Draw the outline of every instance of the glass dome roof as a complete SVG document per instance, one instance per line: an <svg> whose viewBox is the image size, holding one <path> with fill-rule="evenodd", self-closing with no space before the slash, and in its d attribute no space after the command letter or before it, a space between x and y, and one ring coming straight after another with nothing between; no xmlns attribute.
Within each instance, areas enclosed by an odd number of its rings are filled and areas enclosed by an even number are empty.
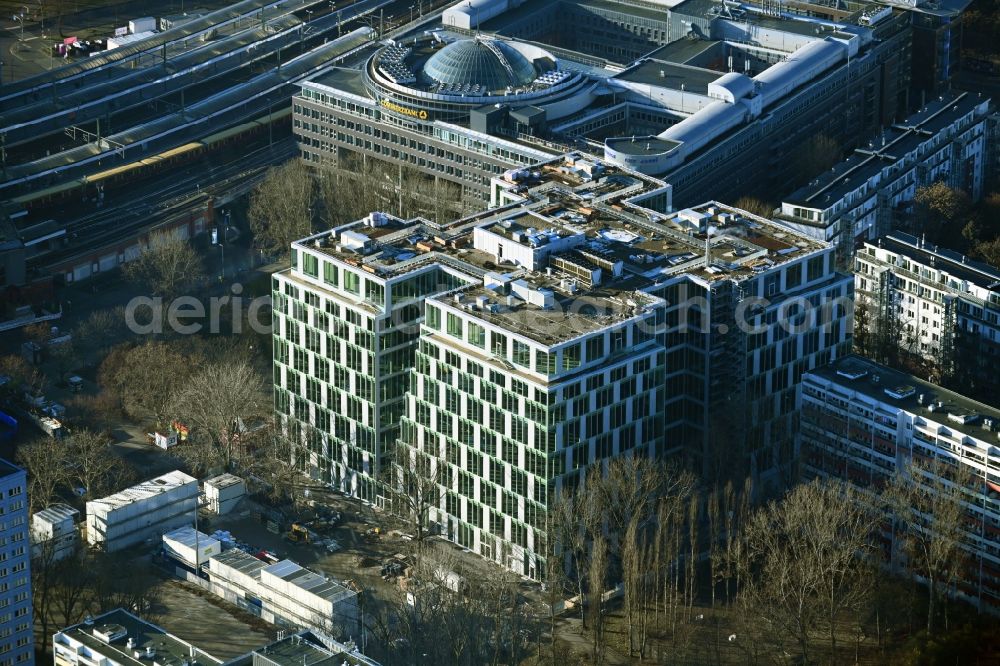
<svg viewBox="0 0 1000 666"><path fill-rule="evenodd" d="M461 86L466 85L473 86L478 85L487 91L495 91L526 86L535 80L538 75L532 63L523 55L502 41L481 37L455 41L445 46L427 60L423 67L423 74L430 81L448 85Z"/></svg>

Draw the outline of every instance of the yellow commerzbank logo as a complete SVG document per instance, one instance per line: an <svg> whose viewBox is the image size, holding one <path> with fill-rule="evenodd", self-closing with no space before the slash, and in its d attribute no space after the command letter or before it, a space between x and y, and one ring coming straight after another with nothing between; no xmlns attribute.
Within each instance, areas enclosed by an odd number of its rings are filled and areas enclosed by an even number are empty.
<svg viewBox="0 0 1000 666"><path fill-rule="evenodd" d="M408 108L397 104L385 99L381 100L381 106L395 112L405 115L418 118L422 120L427 119L428 115L427 111Z"/></svg>

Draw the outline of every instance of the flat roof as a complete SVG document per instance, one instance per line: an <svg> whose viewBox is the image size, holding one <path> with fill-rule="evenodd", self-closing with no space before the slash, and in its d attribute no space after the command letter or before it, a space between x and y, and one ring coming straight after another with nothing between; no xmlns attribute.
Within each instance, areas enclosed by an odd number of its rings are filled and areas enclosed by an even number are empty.
<svg viewBox="0 0 1000 666"><path fill-rule="evenodd" d="M819 209L826 208L856 189L884 168L894 163L962 116L967 114L981 104L988 103L989 99L970 92L949 93L938 99L933 100L902 122L889 127L880 137L872 140L867 148L858 149L837 165L810 183L800 188L784 199L785 203Z"/></svg>
<svg viewBox="0 0 1000 666"><path fill-rule="evenodd" d="M363 83L363 75L360 69L354 68L332 67L318 74L300 82L301 86L305 87L315 84L345 91L361 97L370 97Z"/></svg>
<svg viewBox="0 0 1000 666"><path fill-rule="evenodd" d="M984 263L975 261L955 251L935 245L921 242L916 236L896 231L880 239L880 247L898 254L912 258L917 262L946 272L956 278L995 292L1000 293L1000 269Z"/></svg>
<svg viewBox="0 0 1000 666"><path fill-rule="evenodd" d="M195 495L197 491L197 479L179 470L175 470L160 476L137 484L107 497L87 502L88 512L91 505L102 505L112 509L150 498L190 483L195 483Z"/></svg>
<svg viewBox="0 0 1000 666"><path fill-rule="evenodd" d="M982 427L982 418L992 418L995 424L1000 424L1000 409L987 405L904 372L893 369L861 356L850 355L826 366L809 371L809 373L856 391L871 398L918 415L980 440L990 439L996 444L996 434L992 435ZM977 414L979 419L964 424L952 419L948 415L965 416ZM939 402L944 404L932 412L928 407ZM894 397L887 394L887 390L906 397ZM918 401L923 396L923 405Z"/></svg>
<svg viewBox="0 0 1000 666"><path fill-rule="evenodd" d="M23 469L4 459L0 458L0 478L2 478L19 473L25 473Z"/></svg>
<svg viewBox="0 0 1000 666"><path fill-rule="evenodd" d="M302 591L334 604L350 597L356 596L356 592L339 583L314 572L290 560L284 560L266 567L261 571L281 579Z"/></svg>
<svg viewBox="0 0 1000 666"><path fill-rule="evenodd" d="M667 153L681 143L654 136L645 136L643 137L615 137L607 139L605 143L611 149L617 152L632 155L655 155Z"/></svg>
<svg viewBox="0 0 1000 666"><path fill-rule="evenodd" d="M309 631L302 631L253 651L247 663L253 662L252 656L257 653L278 666L378 666L376 662L357 651L353 645L347 645L331 640L327 637L322 642ZM231 661L226 666L234 666Z"/></svg>
<svg viewBox="0 0 1000 666"><path fill-rule="evenodd" d="M241 484L244 482L242 478L229 473L225 473L206 480L204 485L210 485L217 488L225 488Z"/></svg>
<svg viewBox="0 0 1000 666"><path fill-rule="evenodd" d="M57 504L48 507L33 514L32 521L43 521L54 524L70 519L75 521L80 514L78 510L65 504Z"/></svg>
<svg viewBox="0 0 1000 666"><path fill-rule="evenodd" d="M705 52L725 43L720 40L706 39L679 39L658 48L649 53L646 57L675 63L684 64ZM678 11L677 7L673 11Z"/></svg>
<svg viewBox="0 0 1000 666"><path fill-rule="evenodd" d="M60 636L68 637L109 658L120 664L128 666L149 666L151 660L135 658L134 651L151 648L155 655L155 662L163 666L182 666L185 662L194 665L222 664L221 660L174 636L157 626L147 622L123 609L117 609L99 616L90 622L81 623L57 632L54 641L58 642ZM95 631L105 635L122 635L109 643L95 635ZM135 640L135 647L131 648L126 645L129 639Z"/></svg>
<svg viewBox="0 0 1000 666"><path fill-rule="evenodd" d="M734 207L712 201L685 210L666 212L669 189L664 182L609 163L575 151L529 168L513 169L494 181L514 202L440 226L421 219L403 220L383 213L296 241L295 246L321 252L383 279L430 266L449 267L468 278L469 284L459 296L472 312L484 311L477 299L485 296L496 305L481 316L548 345L614 324L626 317L638 316L648 301L640 291L668 278L684 275L706 281L751 279L760 273L818 251L830 249L830 245ZM498 253L489 236L475 233L478 228L531 251L533 270ZM533 297L507 299L516 280L525 281L519 291L535 293ZM507 276L503 292L484 285L495 281L489 274ZM289 279L302 281L296 270L288 272Z"/></svg>
<svg viewBox="0 0 1000 666"><path fill-rule="evenodd" d="M265 568L266 564L262 561L251 555L235 548L231 548L220 553L210 558L209 563L214 560L239 572L250 577L259 579L261 570Z"/></svg>
<svg viewBox="0 0 1000 666"><path fill-rule="evenodd" d="M685 92L690 92L694 94L707 95L708 84L720 78L723 74L712 70L660 60L647 59L613 77L614 79L655 86L680 91L683 84Z"/></svg>

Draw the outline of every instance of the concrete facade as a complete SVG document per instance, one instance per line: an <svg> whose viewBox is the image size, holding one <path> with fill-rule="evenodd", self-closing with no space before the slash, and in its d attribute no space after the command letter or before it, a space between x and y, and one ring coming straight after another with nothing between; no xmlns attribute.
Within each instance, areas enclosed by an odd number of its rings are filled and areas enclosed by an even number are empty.
<svg viewBox="0 0 1000 666"><path fill-rule="evenodd" d="M32 592L30 562L31 552L27 492L27 479L25 471L0 458L0 665L9 666L16 664L33 664L35 655L32 613Z"/></svg>

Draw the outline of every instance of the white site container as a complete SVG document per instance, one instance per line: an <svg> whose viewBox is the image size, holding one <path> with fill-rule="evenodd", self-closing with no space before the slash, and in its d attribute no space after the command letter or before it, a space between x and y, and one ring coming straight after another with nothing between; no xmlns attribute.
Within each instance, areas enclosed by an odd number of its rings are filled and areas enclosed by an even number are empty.
<svg viewBox="0 0 1000 666"><path fill-rule="evenodd" d="M157 29L157 20L153 17L142 17L128 21L128 29L130 34L136 34L145 32L154 31Z"/></svg>
<svg viewBox="0 0 1000 666"><path fill-rule="evenodd" d="M179 471L175 471L144 482L105 498L87 502L87 538L90 545L98 545L107 551L115 551L141 542L152 537L157 537L175 528L194 523L196 515L199 491L197 479Z"/></svg>
<svg viewBox="0 0 1000 666"><path fill-rule="evenodd" d="M204 481L204 490L209 510L218 515L229 513L246 493L246 485L244 480L231 474L223 474Z"/></svg>
<svg viewBox="0 0 1000 666"><path fill-rule="evenodd" d="M31 544L33 556L42 557L50 552L53 560L63 559L73 553L76 549L79 538L77 523L79 516L79 511L67 505L57 504L35 513L32 517Z"/></svg>
<svg viewBox="0 0 1000 666"><path fill-rule="evenodd" d="M162 539L164 552L169 556L191 567L197 567L209 561L210 558L221 553L221 543L208 535L200 532L189 526L183 526L163 535Z"/></svg>

